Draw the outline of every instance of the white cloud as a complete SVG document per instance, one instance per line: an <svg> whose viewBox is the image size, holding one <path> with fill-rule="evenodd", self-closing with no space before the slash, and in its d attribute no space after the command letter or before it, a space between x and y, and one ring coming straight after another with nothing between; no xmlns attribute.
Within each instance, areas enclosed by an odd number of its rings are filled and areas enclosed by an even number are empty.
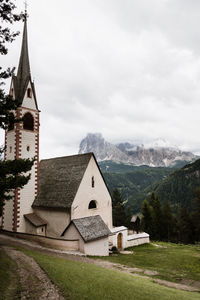
<svg viewBox="0 0 200 300"><path fill-rule="evenodd" d="M78 0L68 1L60 0L59 4L51 0L33 0L28 7L30 17L28 21L29 47L32 74L35 80L38 103L41 110L41 158L74 153L78 151L78 144L87 132L102 132L108 141L134 140L149 141L159 138L163 138L185 150L200 151L200 140L198 140L198 129L200 125L200 120L198 116L199 108L200 89L199 22L200 2L196 0L191 1L181 0ZM21 36L10 47L9 55L4 57L3 66L18 64ZM23 1L17 0L18 4L23 8ZM21 28L22 24L18 24L16 28Z"/></svg>

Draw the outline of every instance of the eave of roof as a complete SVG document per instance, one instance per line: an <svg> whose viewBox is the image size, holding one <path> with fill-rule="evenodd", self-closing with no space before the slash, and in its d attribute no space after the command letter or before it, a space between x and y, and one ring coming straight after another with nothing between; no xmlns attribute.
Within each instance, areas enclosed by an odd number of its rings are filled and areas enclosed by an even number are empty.
<svg viewBox="0 0 200 300"><path fill-rule="evenodd" d="M30 214L26 214L24 215L25 219L29 221L34 227L38 227L42 226L47 225L47 222L40 217L34 213L28 213Z"/></svg>
<svg viewBox="0 0 200 300"><path fill-rule="evenodd" d="M86 243L89 242L97 240L103 238L107 237L112 234L111 233L111 232L107 226L102 219L100 215L96 215L94 216L93 216L81 218L71 220L70 224L68 225L64 231L61 236L63 236L68 229L71 225L72 224L74 225L81 236Z"/></svg>

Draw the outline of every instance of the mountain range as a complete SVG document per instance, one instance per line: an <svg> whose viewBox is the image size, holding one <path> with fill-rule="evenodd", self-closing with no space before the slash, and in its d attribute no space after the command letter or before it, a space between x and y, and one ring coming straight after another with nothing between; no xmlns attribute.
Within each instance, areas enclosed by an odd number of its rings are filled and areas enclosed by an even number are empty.
<svg viewBox="0 0 200 300"><path fill-rule="evenodd" d="M135 145L128 142L116 144L116 145L108 142L104 139L101 133L90 133L81 141L79 149L79 154L90 152L94 153L96 157L98 162L103 161L110 161L118 163L131 164L137 166L145 165L153 167L181 167L187 163L192 162L199 158L199 157L190 152L182 151L175 147L171 147L163 145L162 146L156 145L152 147L146 147L143 145Z"/></svg>

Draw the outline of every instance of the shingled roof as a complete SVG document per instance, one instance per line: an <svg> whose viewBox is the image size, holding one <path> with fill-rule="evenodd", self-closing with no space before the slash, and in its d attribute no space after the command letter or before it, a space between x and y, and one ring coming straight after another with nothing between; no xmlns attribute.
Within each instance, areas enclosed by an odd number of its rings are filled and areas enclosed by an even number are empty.
<svg viewBox="0 0 200 300"><path fill-rule="evenodd" d="M76 228L85 242L91 242L91 241L105 237L106 237L111 234L111 233L107 226L104 222L100 216L101 215L95 215L97 216L93 216L76 219L73 219L70 224L69 224L65 230L62 235L65 233L71 224L72 222Z"/></svg>
<svg viewBox="0 0 200 300"><path fill-rule="evenodd" d="M47 225L47 222L45 221L37 215L34 213L28 213L30 214L26 214L24 215L25 219L27 219L33 226L38 227L45 225Z"/></svg>
<svg viewBox="0 0 200 300"><path fill-rule="evenodd" d="M36 198L33 203L33 207L59 208L65 209L70 208L78 189L86 169L90 160L94 153L88 153L86 154L82 154L70 156L48 159L40 161L39 174L39 192Z"/></svg>

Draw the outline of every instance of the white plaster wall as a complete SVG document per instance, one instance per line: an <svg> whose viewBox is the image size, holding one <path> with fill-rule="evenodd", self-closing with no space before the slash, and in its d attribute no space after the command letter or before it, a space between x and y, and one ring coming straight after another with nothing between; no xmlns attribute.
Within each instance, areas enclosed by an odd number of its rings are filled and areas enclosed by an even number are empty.
<svg viewBox="0 0 200 300"><path fill-rule="evenodd" d="M35 162L31 170L31 177L29 181L20 191L20 219L18 231L21 232L26 232L26 227L25 223L24 214L32 213L33 211L31 206L35 198L35 188L36 180L35 182L36 174L36 166L37 162ZM21 158L28 158L32 159L33 158L37 155L36 150L35 144L36 142L36 136L37 132L35 131L31 131L22 129L21 134ZM31 112L35 120L36 116L36 112L32 111ZM24 115L27 111L26 109L22 109L22 115ZM30 101L33 101L33 98L30 98ZM29 146L29 151L27 150L27 146ZM21 126L23 126L22 123Z"/></svg>
<svg viewBox="0 0 200 300"><path fill-rule="evenodd" d="M145 244L150 242L149 239L149 237L145 237L147 238L140 238L132 240L127 241L126 244L126 248L134 246L139 246L137 245Z"/></svg>
<svg viewBox="0 0 200 300"><path fill-rule="evenodd" d="M5 230L12 231L13 225L13 201L12 199L10 200L5 202L4 211L3 217L4 219L3 227L1 227Z"/></svg>
<svg viewBox="0 0 200 300"><path fill-rule="evenodd" d="M19 238L24 239L29 241L33 241L43 246L50 248L61 250L68 250L77 251L78 249L78 240L71 240L73 241L68 240L58 239L45 237L40 235L33 235L22 233L13 233L13 236Z"/></svg>
<svg viewBox="0 0 200 300"><path fill-rule="evenodd" d="M10 200L5 202L4 211L4 224L3 229L11 231L13 227L13 203L14 203L13 199ZM5 151L6 151L6 159L9 160L13 160L15 157L15 131L13 130L7 132L7 147ZM10 153L10 147L12 147L12 151Z"/></svg>
<svg viewBox="0 0 200 300"><path fill-rule="evenodd" d="M36 227L35 227L26 220L25 221L25 231L30 234L37 234Z"/></svg>
<svg viewBox="0 0 200 300"><path fill-rule="evenodd" d="M6 155L6 159L9 160L13 160L15 157L15 131L13 130L9 131L7 133L7 140ZM12 147L12 151L10 153L10 147Z"/></svg>
<svg viewBox="0 0 200 300"><path fill-rule="evenodd" d="M32 98L28 98L27 96L27 92L26 90L25 96L23 100L22 106L28 108L32 109L36 109L35 100L34 101L33 91L32 94ZM26 89L31 88L31 90L32 90L30 82L29 83L27 87L28 88Z"/></svg>
<svg viewBox="0 0 200 300"><path fill-rule="evenodd" d="M107 237L105 238L104 238L89 242L84 244L84 252L86 255L101 256L108 256L109 254L109 250L108 237Z"/></svg>
<svg viewBox="0 0 200 300"><path fill-rule="evenodd" d="M72 223L68 229L67 230L64 236L65 239L78 239L79 241L79 250L85 254L87 255L102 256L108 256L109 254L109 248L108 241L108 237L85 243L73 223Z"/></svg>
<svg viewBox="0 0 200 300"><path fill-rule="evenodd" d="M42 236L46 236L46 226L39 226L41 227L37 227L36 232L37 234Z"/></svg>
<svg viewBox="0 0 200 300"><path fill-rule="evenodd" d="M46 232L46 236L55 237L60 237L63 232L70 222L70 216L69 212L65 211L58 211L51 209L34 208L34 212L44 220L48 221L47 222Z"/></svg>
<svg viewBox="0 0 200 300"><path fill-rule="evenodd" d="M21 157L24 158L32 158L36 155L35 146L36 135L35 132L26 130L24 130L23 129L21 137L22 135L21 152ZM31 147L30 148L29 151L27 151L27 146Z"/></svg>
<svg viewBox="0 0 200 300"><path fill-rule="evenodd" d="M18 231L21 232L25 232L25 223L24 214L32 213L33 212L32 207L31 207L35 197L35 180L36 172L35 174L36 163L38 162L35 162L31 170L31 177L29 181L20 191L20 219ZM21 158L32 158L36 155L35 148L35 133L30 131L24 131L23 129L22 134ZM30 147L30 151L27 151L27 145L31 146Z"/></svg>
<svg viewBox="0 0 200 300"><path fill-rule="evenodd" d="M126 247L128 233L128 229L124 230L122 230L117 232L113 235L109 236L109 242L114 246L118 248L117 241L118 234L121 233L122 235L122 249L126 248L127 246Z"/></svg>
<svg viewBox="0 0 200 300"><path fill-rule="evenodd" d="M78 239L79 241L79 246L78 250L84 253L84 242L81 236L77 230L73 223L69 226L69 227L65 233L63 237L65 239L73 240L74 239Z"/></svg>
<svg viewBox="0 0 200 300"><path fill-rule="evenodd" d="M71 210L71 219L73 219L91 216L100 215L104 221L106 225L110 228L112 228L112 203L110 195L106 187L103 179L100 173L95 161L92 156L91 159L86 170L78 190L72 205ZM97 200L97 209L88 209L88 206L91 200ZM92 176L94 176L95 185L93 189L91 184Z"/></svg>
<svg viewBox="0 0 200 300"><path fill-rule="evenodd" d="M24 216L22 215L33 212L31 206L34 200L36 188L35 184L36 168L37 161L32 168L31 173L31 178L28 183L28 184L23 187L20 191L20 221L18 224L19 226L17 230L25 233L26 228ZM19 153L20 158L32 158L36 156L36 141L37 129L34 121L34 131L28 131L23 129L23 125L22 122L17 125L20 127L21 138L20 155ZM4 211L4 225L3 229L8 230L13 230L13 201L9 201L9 203L6 203ZM16 138L15 134L15 130L10 130L12 131L7 132L7 141L6 156L6 160L11 159L11 160L15 158L15 142ZM26 93L22 105L22 117L26 112L30 112L33 116L35 121L37 113L36 109L35 100L32 92L32 98L28 98ZM10 92L13 87L13 82L11 82ZM27 146L30 146L30 151L27 151ZM27 88L31 88L30 81ZM12 151L10 151L10 147L12 147ZM13 95L14 99L16 97Z"/></svg>

